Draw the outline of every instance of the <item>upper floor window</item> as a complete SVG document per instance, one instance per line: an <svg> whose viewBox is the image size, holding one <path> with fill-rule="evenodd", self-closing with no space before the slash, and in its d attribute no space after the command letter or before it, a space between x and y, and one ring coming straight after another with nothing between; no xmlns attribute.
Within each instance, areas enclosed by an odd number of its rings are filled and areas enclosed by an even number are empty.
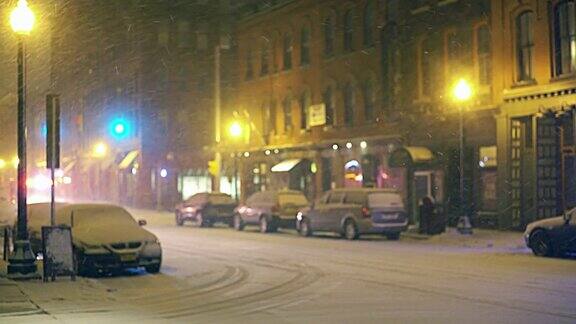
<svg viewBox="0 0 576 324"><path fill-rule="evenodd" d="M456 78L460 75L461 61L462 57L463 45L459 34L455 31L451 31L446 34L447 58L447 80L452 80Z"/></svg>
<svg viewBox="0 0 576 324"><path fill-rule="evenodd" d="M330 56L334 54L335 31L335 30L333 21L331 17L329 17L325 19L324 24L324 55L326 56Z"/></svg>
<svg viewBox="0 0 576 324"><path fill-rule="evenodd" d="M246 68L245 79L248 80L252 79L254 75L253 60L253 53L251 48L247 50L246 55L246 60L245 65L246 63Z"/></svg>
<svg viewBox="0 0 576 324"><path fill-rule="evenodd" d="M310 28L308 27L303 27L301 31L300 48L301 52L300 53L300 63L301 65L305 65L310 64L310 41L311 35Z"/></svg>
<svg viewBox="0 0 576 324"><path fill-rule="evenodd" d="M420 96L426 98L431 97L432 87L432 81L431 81L433 73L432 68L432 46L430 38L425 38L420 44L419 62L420 64L419 70L420 74L419 87L420 85Z"/></svg>
<svg viewBox="0 0 576 324"><path fill-rule="evenodd" d="M269 41L265 40L261 42L263 43L262 44L260 56L260 75L263 76L268 74L269 72L270 51L270 46Z"/></svg>
<svg viewBox="0 0 576 324"><path fill-rule="evenodd" d="M353 24L353 11L354 10L351 9L347 10L344 16L343 33L343 42L344 50L347 51L352 51L353 49L353 35L354 31Z"/></svg>
<svg viewBox="0 0 576 324"><path fill-rule="evenodd" d="M292 37L290 33L286 33L284 36L283 41L283 68L284 70L288 70L292 68L292 54L293 50Z"/></svg>
<svg viewBox="0 0 576 324"><path fill-rule="evenodd" d="M365 82L363 89L364 109L365 121L370 122L375 121L375 114L376 98L374 86L374 82L370 79Z"/></svg>
<svg viewBox="0 0 576 324"><path fill-rule="evenodd" d="M375 17L375 13L373 1L369 1L364 7L363 20L363 42L364 46L370 46L374 45L374 39Z"/></svg>
<svg viewBox="0 0 576 324"><path fill-rule="evenodd" d="M328 86L325 90L323 94L323 102L325 106L325 124L328 125L333 125L334 123L334 112L335 108L334 105L333 90L331 86Z"/></svg>
<svg viewBox="0 0 576 324"><path fill-rule="evenodd" d="M516 54L517 76L517 81L529 81L533 79L533 64L532 66L534 44L533 39L533 13L530 11L525 11L517 16L515 21L516 37Z"/></svg>
<svg viewBox="0 0 576 324"><path fill-rule="evenodd" d="M299 105L300 105L300 127L303 131L310 128L309 123L308 114L310 103L310 94L307 90L301 94L300 99Z"/></svg>
<svg viewBox="0 0 576 324"><path fill-rule="evenodd" d="M344 99L344 124L348 126L353 125L354 115L354 109L355 101L354 88L352 82L348 82L345 86L343 95Z"/></svg>
<svg viewBox="0 0 576 324"><path fill-rule="evenodd" d="M554 35L553 39L554 49L554 67L556 76L558 76L573 73L576 68L576 10L574 0L560 1L554 8Z"/></svg>
<svg viewBox="0 0 576 324"><path fill-rule="evenodd" d="M178 47L185 48L190 46L191 40L190 30L190 26L189 22L185 21L179 21L177 26L177 35Z"/></svg>
<svg viewBox="0 0 576 324"><path fill-rule="evenodd" d="M491 36L489 27L487 24L483 24L476 28L477 58L478 79L479 85L489 85L491 82L492 73L491 50Z"/></svg>
<svg viewBox="0 0 576 324"><path fill-rule="evenodd" d="M284 119L284 131L287 132L292 129L292 97L288 96L284 98L282 105L283 105Z"/></svg>

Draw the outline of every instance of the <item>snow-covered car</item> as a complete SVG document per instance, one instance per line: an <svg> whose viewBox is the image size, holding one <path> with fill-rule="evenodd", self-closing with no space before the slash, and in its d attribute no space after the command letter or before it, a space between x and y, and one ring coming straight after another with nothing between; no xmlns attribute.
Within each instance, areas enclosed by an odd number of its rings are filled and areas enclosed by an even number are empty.
<svg viewBox="0 0 576 324"><path fill-rule="evenodd" d="M128 211L119 206L103 204L57 204L55 220L57 225L65 225L71 227L77 270L80 275L101 271L106 271L119 269L144 267L148 273L158 273L161 267L162 253L161 245L156 236L141 226L146 224L144 220L136 221ZM50 205L46 203L29 205L29 232L33 250L38 252L41 248L41 227L49 224L49 215Z"/></svg>
<svg viewBox="0 0 576 324"><path fill-rule="evenodd" d="M576 207L567 212L561 216L536 221L527 225L524 236L527 246L532 250L535 255L540 256L557 256L569 253L576 253Z"/></svg>
<svg viewBox="0 0 576 324"><path fill-rule="evenodd" d="M407 215L402 198L398 192L392 190L367 188L332 189L308 208L302 209L297 216L297 229L302 236L310 236L316 231L335 232L347 239L352 240L356 239L362 234L382 234L391 240L399 240L401 232L407 229L408 222Z"/></svg>
<svg viewBox="0 0 576 324"><path fill-rule="evenodd" d="M4 198L0 198L0 236L1 236L5 227L10 227L14 225L16 220L16 206Z"/></svg>
<svg viewBox="0 0 576 324"><path fill-rule="evenodd" d="M237 205L235 200L230 196L226 194L217 192L207 193L198 193L192 196L183 202L177 205L175 209L175 219L177 226L182 226L185 221L190 221L200 227L210 227L215 223L220 222L231 225L234 211Z"/></svg>
<svg viewBox="0 0 576 324"><path fill-rule="evenodd" d="M233 227L237 230L243 230L245 225L258 225L261 233L274 232L280 227L287 228L295 228L296 216L298 210L308 205L308 200L302 192L293 190L270 190L255 193L248 198L245 204L238 207L235 212L233 220Z"/></svg>

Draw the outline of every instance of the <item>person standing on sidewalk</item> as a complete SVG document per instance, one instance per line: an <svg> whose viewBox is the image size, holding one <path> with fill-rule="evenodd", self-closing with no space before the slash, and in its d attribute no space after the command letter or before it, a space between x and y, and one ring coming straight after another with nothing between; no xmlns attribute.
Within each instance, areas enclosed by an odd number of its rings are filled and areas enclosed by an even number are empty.
<svg viewBox="0 0 576 324"><path fill-rule="evenodd" d="M427 196L423 198L421 203L419 212L420 220L419 233L422 234L430 235L432 231L432 227L434 212L435 207L432 198Z"/></svg>

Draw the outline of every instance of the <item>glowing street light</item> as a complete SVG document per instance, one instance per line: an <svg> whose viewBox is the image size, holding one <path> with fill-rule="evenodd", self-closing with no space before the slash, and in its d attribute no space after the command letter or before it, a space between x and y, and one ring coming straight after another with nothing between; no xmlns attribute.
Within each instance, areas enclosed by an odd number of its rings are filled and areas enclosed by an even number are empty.
<svg viewBox="0 0 576 324"><path fill-rule="evenodd" d="M464 160L465 139L463 113L465 104L470 101L473 95L473 90L467 79L460 79L455 85L453 89L453 97L456 102L460 104L459 111L459 126L460 138L459 159L460 157L459 166L459 180L460 202L460 219L459 224L464 224L463 228L458 227L462 234L472 234L468 212L465 206L464 185L464 169L465 165Z"/></svg>
<svg viewBox="0 0 576 324"><path fill-rule="evenodd" d="M7 268L9 277L24 279L27 278L38 278L37 267L35 263L36 259L31 247L29 239L27 219L27 202L26 135L26 72L25 63L26 65L25 44L26 36L31 32L34 26L35 19L34 14L29 8L26 0L19 0L17 6L12 12L10 16L10 23L13 30L18 36L17 40L17 91L18 95L17 106L17 217L17 228L16 239L14 242L14 250L9 259L9 263Z"/></svg>
<svg viewBox="0 0 576 324"><path fill-rule="evenodd" d="M34 27L35 19L34 13L30 9L26 0L19 0L16 8L12 12L10 16L10 23L12 28L15 33L23 35L28 35Z"/></svg>
<svg viewBox="0 0 576 324"><path fill-rule="evenodd" d="M241 136L243 132L243 128L241 124L237 121L236 121L232 123L229 128L229 133L231 137L237 138Z"/></svg>
<svg viewBox="0 0 576 324"><path fill-rule="evenodd" d="M4 169L6 166L6 161L4 159L0 159L0 169Z"/></svg>
<svg viewBox="0 0 576 324"><path fill-rule="evenodd" d="M103 142L99 142L94 145L93 150L92 152L94 157L100 158L105 157L108 151L108 146Z"/></svg>
<svg viewBox="0 0 576 324"><path fill-rule="evenodd" d="M473 93L472 87L471 86L467 81L466 79L460 79L456 84L454 87L453 92L453 96L456 101L460 102L464 102L468 101L472 97Z"/></svg>

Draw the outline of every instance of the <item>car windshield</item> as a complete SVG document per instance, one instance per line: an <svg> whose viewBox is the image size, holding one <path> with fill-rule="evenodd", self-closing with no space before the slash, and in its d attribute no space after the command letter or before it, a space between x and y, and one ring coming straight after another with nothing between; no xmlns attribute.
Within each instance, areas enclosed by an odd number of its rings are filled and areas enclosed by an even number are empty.
<svg viewBox="0 0 576 324"><path fill-rule="evenodd" d="M223 195L210 195L209 198L209 202L212 204L217 204L224 205L229 204L233 204L236 202L232 198L231 196L222 194Z"/></svg>
<svg viewBox="0 0 576 324"><path fill-rule="evenodd" d="M128 225L133 225L137 224L133 217L128 212L122 208L88 208L72 210L74 226L91 225L103 225L107 226Z"/></svg>
<svg viewBox="0 0 576 324"><path fill-rule="evenodd" d="M278 196L279 204L282 205L298 205L303 206L308 204L308 200L307 199L304 195L300 194L290 193L280 193Z"/></svg>
<svg viewBox="0 0 576 324"><path fill-rule="evenodd" d="M372 193L368 195L368 203L369 207L373 208L386 207L403 207L402 199L400 195L395 193L387 193Z"/></svg>

